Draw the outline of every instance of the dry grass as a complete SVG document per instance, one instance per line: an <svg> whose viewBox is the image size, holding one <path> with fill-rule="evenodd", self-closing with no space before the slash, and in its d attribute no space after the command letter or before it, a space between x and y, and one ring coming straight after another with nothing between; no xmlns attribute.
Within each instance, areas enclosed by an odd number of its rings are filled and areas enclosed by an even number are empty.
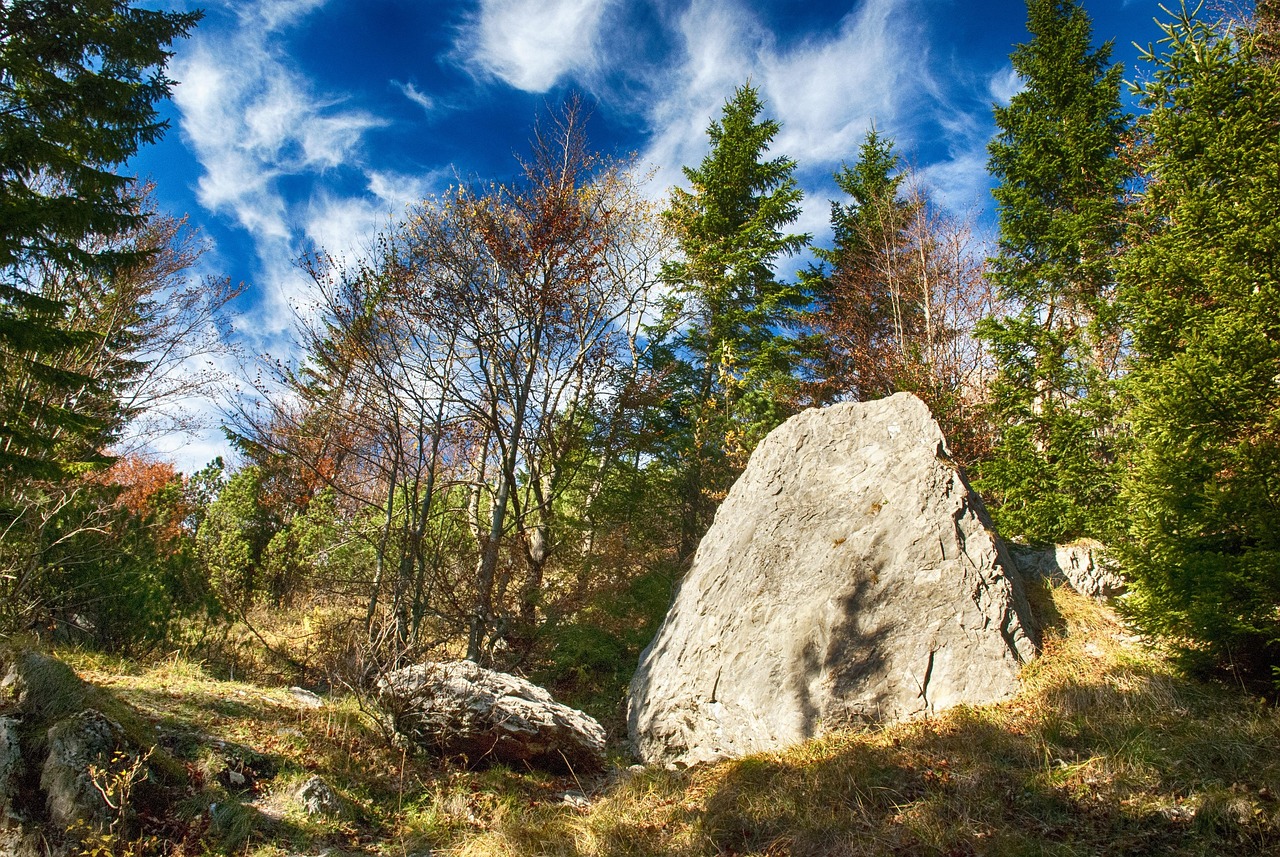
<svg viewBox="0 0 1280 857"><path fill-rule="evenodd" d="M1052 618L1042 657L1026 669L1021 695L1002 705L955 709L938 718L868 732L831 735L782 753L765 754L681 773L648 771L603 794L588 814L506 818L458 846L457 854L486 855L1250 855L1280 854L1280 717L1275 709L1229 689L1200 686L1175 674L1160 655L1129 635L1109 611L1066 590L1040 593L1041 611Z"/></svg>
<svg viewBox="0 0 1280 857"><path fill-rule="evenodd" d="M158 729L166 746L190 771L193 790L184 804L187 840L167 844L181 853L280 854L302 853L420 855L486 830L505 817L557 803L557 795L577 786L573 779L500 769L478 772L460 770L388 743L361 701L350 695L327 697L319 710L302 705L287 688L218 679L179 655L144 665L80 651L65 651L58 654L84 678L122 700ZM340 818L307 817L291 797L294 788L316 773L340 793L352 810Z"/></svg>
<svg viewBox="0 0 1280 857"><path fill-rule="evenodd" d="M330 699L323 709L304 709L285 689L219 680L178 656L146 667L73 652L65 656L83 676L110 689L159 726L171 751L188 765L197 788L188 802L190 836L178 851L271 854L469 855L883 855L1280 855L1280 717L1275 709L1235 691L1191 683L1127 633L1108 610L1064 590L1038 593L1039 611L1051 619L1042 657L1025 669L1023 693L1002 705L956 709L937 718L868 732L833 734L789 750L678 772L616 769L609 777L586 783L529 772L455 770L389 745L352 698ZM306 819L287 798L290 789L314 772L328 780L355 809L342 819ZM226 770L237 765L261 776L239 791L227 785ZM589 793L591 807L580 808L561 800L565 790ZM212 805L239 807L220 819Z"/></svg>

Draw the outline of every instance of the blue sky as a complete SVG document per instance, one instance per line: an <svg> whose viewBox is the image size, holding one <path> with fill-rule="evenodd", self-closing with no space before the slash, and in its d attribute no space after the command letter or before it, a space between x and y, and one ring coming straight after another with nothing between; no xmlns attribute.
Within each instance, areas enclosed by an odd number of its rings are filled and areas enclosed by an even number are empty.
<svg viewBox="0 0 1280 857"><path fill-rule="evenodd" d="M990 106L1017 91L1007 54L1026 37L1024 0L466 0L213 0L153 4L179 10L201 5L207 13L191 39L177 45L168 73L178 84L164 110L172 125L164 140L138 156L129 169L156 180L159 204L171 214L187 214L209 243L201 274L227 275L248 285L235 308L237 330L248 351L287 358L295 308L307 304L307 282L294 263L301 253L316 246L349 258L410 204L459 180L509 178L538 114L579 92L591 108L592 144L604 152L636 155L655 170L653 194L681 181L680 165L696 164L706 152L705 128L735 86L749 79L760 88L769 115L783 123L773 151L796 158L807 204L799 228L825 241L832 172L853 156L872 121L919 171L937 200L991 225L985 146L993 133ZM1085 0L1099 40L1112 39L1129 81L1138 74L1135 46L1157 39L1158 0ZM216 434L163 444L189 470L223 450Z"/></svg>

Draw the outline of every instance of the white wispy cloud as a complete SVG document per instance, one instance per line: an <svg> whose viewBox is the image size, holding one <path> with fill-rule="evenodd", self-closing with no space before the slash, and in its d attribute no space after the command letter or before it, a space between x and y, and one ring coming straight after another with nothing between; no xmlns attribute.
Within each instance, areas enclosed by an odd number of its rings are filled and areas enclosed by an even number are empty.
<svg viewBox="0 0 1280 857"><path fill-rule="evenodd" d="M194 474L217 457L223 457L225 463L229 464L230 452L227 440L219 429L203 429L191 434L177 434L167 435L149 446L148 451L162 460L171 461L179 471L189 474Z"/></svg>
<svg viewBox="0 0 1280 857"><path fill-rule="evenodd" d="M835 193L830 177L842 160L852 160L872 123L892 136L909 136L915 114L933 97L927 45L917 0L866 0L847 15L836 29L782 46L745 3L716 0L695 0L674 16L672 23L683 47L681 60L647 83L652 97L648 122L655 131L642 157L658 168L658 185L685 184L679 166L697 164L709 149L705 130L736 86L748 80L760 89L766 114L783 124L772 151L798 160L806 196L803 215L792 228L812 233L820 242L828 236L829 197Z"/></svg>
<svg viewBox="0 0 1280 857"><path fill-rule="evenodd" d="M372 251L375 236L403 218L409 207L438 192L448 185L453 174L450 170L439 169L418 176L370 169L367 173L366 193L357 195L337 193L324 188L311 197L301 215L302 232L307 250L321 250L336 259L350 262Z"/></svg>
<svg viewBox="0 0 1280 857"><path fill-rule="evenodd" d="M325 5L329 0L257 0L257 2L249 2L230 4L236 11L246 28L253 28L262 31L275 31L293 23Z"/></svg>
<svg viewBox="0 0 1280 857"><path fill-rule="evenodd" d="M232 214L249 233L276 238L289 234L284 202L275 185L278 177L322 171L351 160L365 132L384 123L372 115L317 96L308 84L270 46L262 31L242 29L230 37L230 44L215 38L198 41L173 64L173 74L182 84L175 89L174 100L180 112L180 127L204 168L198 187L199 202L212 211ZM227 56L236 56L236 63L227 63Z"/></svg>
<svg viewBox="0 0 1280 857"><path fill-rule="evenodd" d="M1024 82L1012 66L1009 65L989 78L987 90L990 97L995 103L1002 105L1008 105L1014 96L1024 88Z"/></svg>
<svg viewBox="0 0 1280 857"><path fill-rule="evenodd" d="M970 146L954 151L949 158L924 166L919 170L918 177L921 183L929 192L933 200L954 213L963 214L980 210L991 206L985 140L975 140Z"/></svg>
<svg viewBox="0 0 1280 857"><path fill-rule="evenodd" d="M545 92L567 74L589 72L598 62L598 42L603 15L612 0L480 0L479 8L462 30L457 46L459 60L471 70L494 76L519 89L531 92Z"/></svg>
<svg viewBox="0 0 1280 857"><path fill-rule="evenodd" d="M226 134L228 128L243 128L247 123L242 109L237 117L232 104L243 98L244 84L217 61L207 45L198 43L173 63L173 74L182 83L175 91L174 100L181 114L181 128L201 163L203 170L198 182L197 194L202 206L214 211L231 213L243 228L254 234L281 237L287 236L283 201L272 191L272 184L278 171L264 163L263 156Z"/></svg>
<svg viewBox="0 0 1280 857"><path fill-rule="evenodd" d="M411 82L392 81L393 85L409 100L423 109L426 113L431 114L437 110L438 104L436 100L429 95L421 91Z"/></svg>
<svg viewBox="0 0 1280 857"><path fill-rule="evenodd" d="M995 129L991 108L993 104L1006 105L1025 85L1010 65L1006 65L990 76L966 75L954 68L950 77L967 81L950 100L945 92L939 92L934 112L936 123L948 145L947 156L921 168L919 177L936 202L956 213L978 213L992 210L991 179L987 167L989 157L987 147Z"/></svg>
<svg viewBox="0 0 1280 857"><path fill-rule="evenodd" d="M826 37L812 38L784 52L773 52L763 56L765 94L783 125L777 146L796 158L815 163L834 163L853 156L873 122L879 128L906 132L910 127L910 118L932 86L928 44L921 16L917 14L913 0L867 0L843 20L838 31Z"/></svg>
<svg viewBox="0 0 1280 857"><path fill-rule="evenodd" d="M198 33L172 64L172 76L181 82L174 92L181 131L203 168L197 186L197 200L209 211L232 218L253 239L257 261L253 282L258 299L244 325L259 350L281 350L297 305L308 285L293 261L304 249L320 244L335 252L351 251L405 203L371 189L350 195L326 187L330 172L340 167L365 173L369 187L386 185L386 179L365 163L364 148L367 133L388 123L341 95L320 91L285 53L280 33L324 5L324 0L263 0L234 6L237 26ZM299 178L314 189L308 194L290 196L283 191L284 181ZM414 188L413 182L400 182L399 187Z"/></svg>

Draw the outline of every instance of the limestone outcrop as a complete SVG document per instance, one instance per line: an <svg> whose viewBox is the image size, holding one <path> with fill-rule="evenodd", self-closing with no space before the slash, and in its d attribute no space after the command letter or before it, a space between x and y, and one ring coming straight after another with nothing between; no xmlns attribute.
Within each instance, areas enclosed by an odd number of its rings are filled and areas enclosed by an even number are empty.
<svg viewBox="0 0 1280 857"><path fill-rule="evenodd" d="M344 799L321 777L314 775L306 780L293 791L292 798L304 814L310 817L346 817L351 815L350 808Z"/></svg>
<svg viewBox="0 0 1280 857"><path fill-rule="evenodd" d="M118 791L118 784L109 781L123 776L120 756L127 755L127 741L122 727L98 711L89 709L60 721L47 731L47 752L39 783L46 796L48 817L51 823L68 830L80 822L98 830L106 830L113 820L113 814L131 810L127 804L115 807L108 805L106 792Z"/></svg>
<svg viewBox="0 0 1280 857"><path fill-rule="evenodd" d="M656 637L642 655L629 698L629 730L637 752L648 763L686 764L781 748L834 728L901 720L963 703L981 704L1014 694L1021 665L1034 655L1036 633L1018 574L996 541L983 505L952 460L938 425L918 397L900 393L883 400L808 410L788 420L759 445L703 540Z"/></svg>
<svg viewBox="0 0 1280 857"><path fill-rule="evenodd" d="M0 649L0 857L78 853L78 838L94 830L132 835L141 812L153 818L163 817L186 790L185 770L160 747L154 729L130 707L106 691L81 680L69 666L39 651Z"/></svg>
<svg viewBox="0 0 1280 857"><path fill-rule="evenodd" d="M1126 591L1127 582L1106 556L1105 549L1101 543L1093 540L1081 540L1069 544L1038 548L1015 544L1008 544L1008 551L1021 574L1028 580L1042 578L1055 583L1066 584L1082 595L1102 599L1119 595Z"/></svg>
<svg viewBox="0 0 1280 857"><path fill-rule="evenodd" d="M496 762L579 772L599 770L603 766L606 735L602 727L590 716L555 701L546 690L516 676L482 668L469 660L417 665L392 672L379 681L379 703L391 716L396 732L429 751L446 757L460 757L473 766Z"/></svg>

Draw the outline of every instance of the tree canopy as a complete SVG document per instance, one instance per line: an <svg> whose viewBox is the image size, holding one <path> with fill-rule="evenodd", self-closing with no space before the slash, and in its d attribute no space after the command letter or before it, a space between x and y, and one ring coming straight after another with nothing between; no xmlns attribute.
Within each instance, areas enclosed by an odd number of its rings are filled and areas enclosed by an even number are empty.
<svg viewBox="0 0 1280 857"><path fill-rule="evenodd" d="M988 148L999 217L998 254L991 260L989 276L1016 313L986 322L981 330L1001 370L992 387L992 408L1000 431L992 459L980 467L980 488L997 499L996 520L1006 533L1039 542L1053 542L1099 531L1111 520L1116 480L1109 426L1113 411L1108 383L1118 369L1118 341L1109 308L1114 298L1114 256L1121 237L1123 199L1129 168L1118 155L1130 120L1120 105L1121 66L1110 64L1111 43L1093 47L1091 20L1076 0L1027 0L1030 41L1016 47L1010 58L1025 87L1005 106L995 107L997 135Z"/></svg>
<svg viewBox="0 0 1280 857"><path fill-rule="evenodd" d="M1132 523L1121 552L1138 588L1131 607L1142 626L1172 639L1195 664L1229 669L1242 679L1267 680L1280 665L1280 346L1280 142L1280 68L1268 57L1267 30L1223 29L1193 17L1184 9L1162 24L1164 38L1147 53L1153 72L1140 91L1144 107L1138 151L1145 181L1122 262L1123 305L1134 348L1126 384L1133 444L1123 498Z"/></svg>
<svg viewBox="0 0 1280 857"><path fill-rule="evenodd" d="M697 167L683 168L690 189L674 188L666 216L679 244L679 257L663 266L663 278L674 287L685 322L675 331L673 359L686 386L682 394L679 454L690 464L684 488L686 550L691 548L708 524L716 502L729 487L756 442L788 415L794 340L784 332L803 302L801 290L779 278L773 268L780 258L796 253L808 243L808 236L784 231L799 216L802 194L794 177L796 162L784 156L766 157L780 126L776 121L761 117L764 106L757 89L747 83L737 88L706 132L712 149Z"/></svg>
<svg viewBox="0 0 1280 857"><path fill-rule="evenodd" d="M112 380L59 364L57 354L93 346L100 337L88 326L71 324L72 302L64 292L69 279L103 280L146 262L146 249L112 240L147 219L128 178L115 171L143 145L156 140L167 125L158 118L156 103L168 95L172 82L164 74L170 43L187 35L202 14L151 11L117 0L70 3L59 0L16 0L0 5L0 357L6 379L0 404L0 469L49 475L59 472L59 457L68 462L93 460L116 423L100 404L111 396Z"/></svg>

